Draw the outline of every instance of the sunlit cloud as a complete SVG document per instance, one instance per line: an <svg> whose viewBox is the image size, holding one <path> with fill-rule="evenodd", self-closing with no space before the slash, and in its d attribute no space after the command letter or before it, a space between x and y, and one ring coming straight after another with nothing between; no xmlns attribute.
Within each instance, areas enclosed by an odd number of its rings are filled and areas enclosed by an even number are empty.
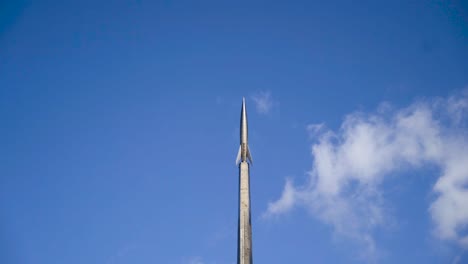
<svg viewBox="0 0 468 264"><path fill-rule="evenodd" d="M269 114L273 108L275 104L275 103L272 96L270 91L262 91L255 94L251 97L252 99L255 103L256 109L259 114Z"/></svg>
<svg viewBox="0 0 468 264"><path fill-rule="evenodd" d="M295 206L304 207L316 218L333 227L336 234L357 241L363 248L362 253L372 261L379 254L373 233L376 229L384 227L392 217L386 209L382 183L387 176L394 177L408 169L418 169L430 164L435 165L439 170L439 176L431 191L435 197L427 207L433 223L432 234L439 239L453 242L468 250L468 234L466 228L468 224L468 136L466 128L468 123L468 92L465 91L447 98L436 98L416 102L406 108L396 109L386 104L374 113L355 112L347 115L338 131L326 130L323 124L310 125L306 128L315 140L311 147L312 165L307 183L293 187L291 180L287 180L281 197L276 201L269 204L265 215L270 216L284 214Z"/></svg>

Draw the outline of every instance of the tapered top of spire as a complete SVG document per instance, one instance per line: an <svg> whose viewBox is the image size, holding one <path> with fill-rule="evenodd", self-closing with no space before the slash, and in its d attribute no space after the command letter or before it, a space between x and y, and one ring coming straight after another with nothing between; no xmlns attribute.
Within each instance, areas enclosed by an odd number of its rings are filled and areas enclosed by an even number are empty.
<svg viewBox="0 0 468 264"><path fill-rule="evenodd" d="M241 116L240 123L240 141L241 145L243 143L247 144L248 136L247 117L245 99L245 97L243 97L242 100Z"/></svg>
<svg viewBox="0 0 468 264"><path fill-rule="evenodd" d="M247 117L245 99L243 96L242 101L241 115L240 122L240 145L238 155L236 160L236 164L239 164L240 161L245 161L249 160L252 164L252 160L250 152L248 145L248 134Z"/></svg>

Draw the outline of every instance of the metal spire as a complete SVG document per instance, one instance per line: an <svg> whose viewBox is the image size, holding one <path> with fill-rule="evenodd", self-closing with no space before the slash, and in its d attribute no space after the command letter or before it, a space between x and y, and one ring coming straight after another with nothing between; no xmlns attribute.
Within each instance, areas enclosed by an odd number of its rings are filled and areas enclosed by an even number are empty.
<svg viewBox="0 0 468 264"><path fill-rule="evenodd" d="M252 264L252 240L251 221L250 198L250 184L249 165L253 163L248 145L248 137L247 118L245 102L245 98L243 98L242 104L240 124L240 145L236 161L236 163L239 167L239 202L238 237L238 257L237 264Z"/></svg>

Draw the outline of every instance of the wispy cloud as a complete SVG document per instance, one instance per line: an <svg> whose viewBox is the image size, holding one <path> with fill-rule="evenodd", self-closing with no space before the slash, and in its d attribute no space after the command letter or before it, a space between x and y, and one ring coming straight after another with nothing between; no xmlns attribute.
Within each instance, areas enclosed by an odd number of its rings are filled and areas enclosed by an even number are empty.
<svg viewBox="0 0 468 264"><path fill-rule="evenodd" d="M269 217L274 215L278 215L286 212L291 209L294 205L296 201L297 198L295 197L296 193L296 190L295 190L292 182L291 179L287 179L286 182L283 192L280 199L275 202L268 205L268 210L262 215L265 217Z"/></svg>
<svg viewBox="0 0 468 264"><path fill-rule="evenodd" d="M108 259L106 263L108 264L112 264L117 263L123 258L129 254L136 249L137 249L137 245L133 243L129 244L128 244L118 249L118 251Z"/></svg>
<svg viewBox="0 0 468 264"><path fill-rule="evenodd" d="M332 226L337 234L347 237L359 242L366 249L362 252L371 260L377 255L377 248L373 235L374 229L384 227L390 214L386 210L385 201L382 190L382 183L387 176L397 174L405 169L422 167L429 164L435 164L440 170L440 174L432 190L435 198L428 207L434 226L433 233L439 239L455 242L463 248L468 249L468 233L466 229L468 222L468 136L466 128L468 123L468 90L448 98L440 98L416 102L406 108L394 109L387 104L374 113L355 112L347 115L338 132L327 129L322 125L312 125L307 128L316 141L311 148L313 163L308 182L301 186L293 186L291 180L287 180L281 197L275 202L269 204L265 215L276 215L285 213L294 206L299 205L308 209L313 216Z"/></svg>
<svg viewBox="0 0 468 264"><path fill-rule="evenodd" d="M276 104L275 103L272 96L270 91L262 91L255 94L251 97L255 103L256 109L258 113L263 114L269 114L274 106Z"/></svg>
<svg viewBox="0 0 468 264"><path fill-rule="evenodd" d="M462 256L458 255L453 259L452 264L459 264L460 262L461 257Z"/></svg>
<svg viewBox="0 0 468 264"><path fill-rule="evenodd" d="M186 264L202 264L206 263L202 260L202 258L198 256L196 256L189 258L186 262Z"/></svg>

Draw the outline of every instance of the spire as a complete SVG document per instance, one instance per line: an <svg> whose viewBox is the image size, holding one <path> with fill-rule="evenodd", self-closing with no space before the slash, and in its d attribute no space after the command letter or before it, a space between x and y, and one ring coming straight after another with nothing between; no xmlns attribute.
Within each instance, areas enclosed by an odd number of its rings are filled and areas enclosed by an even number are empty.
<svg viewBox="0 0 468 264"><path fill-rule="evenodd" d="M236 162L239 167L239 207L238 230L238 264L252 264L252 241L251 220L250 197L250 174L249 167L252 161L248 144L248 137L247 118L245 98L243 98L242 103L240 125L240 144Z"/></svg>

